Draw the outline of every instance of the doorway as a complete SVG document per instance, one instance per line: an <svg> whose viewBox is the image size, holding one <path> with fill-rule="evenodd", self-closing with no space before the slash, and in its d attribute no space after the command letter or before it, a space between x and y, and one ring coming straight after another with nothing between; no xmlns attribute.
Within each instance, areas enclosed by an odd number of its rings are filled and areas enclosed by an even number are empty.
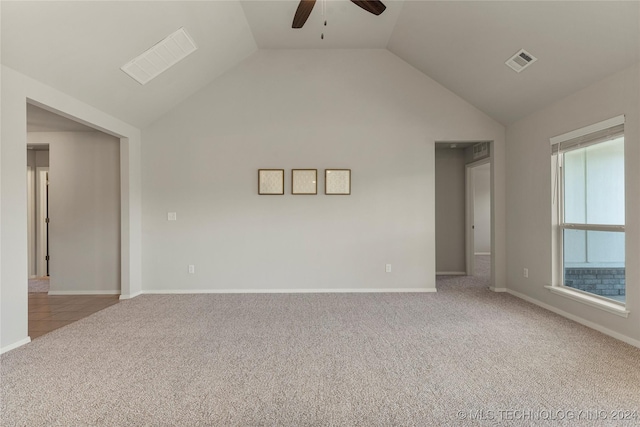
<svg viewBox="0 0 640 427"><path fill-rule="evenodd" d="M47 293L49 289L49 256L48 205L49 165L49 146L45 144L27 144L27 168L28 216L27 220L28 228L28 284L30 293Z"/></svg>
<svg viewBox="0 0 640 427"><path fill-rule="evenodd" d="M27 154L29 267L28 294L28 334L33 339L92 314L118 302L121 291L120 274L121 229L120 224L120 139L27 103Z"/></svg>
<svg viewBox="0 0 640 427"><path fill-rule="evenodd" d="M493 269L492 250L494 243L492 177L493 172L492 161L492 141L435 141L435 209L436 253L436 276L464 276L482 278L481 282L493 286Z"/></svg>

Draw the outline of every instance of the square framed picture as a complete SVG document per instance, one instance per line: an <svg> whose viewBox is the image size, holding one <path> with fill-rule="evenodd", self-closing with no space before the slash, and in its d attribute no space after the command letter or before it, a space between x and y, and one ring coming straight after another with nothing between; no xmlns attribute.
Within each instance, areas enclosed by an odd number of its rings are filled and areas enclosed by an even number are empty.
<svg viewBox="0 0 640 427"><path fill-rule="evenodd" d="M317 169L292 169L292 183L291 194L298 195L317 195Z"/></svg>
<svg viewBox="0 0 640 427"><path fill-rule="evenodd" d="M284 195L284 169L258 169L258 195Z"/></svg>
<svg viewBox="0 0 640 427"><path fill-rule="evenodd" d="M351 195L351 169L325 169L325 195Z"/></svg>

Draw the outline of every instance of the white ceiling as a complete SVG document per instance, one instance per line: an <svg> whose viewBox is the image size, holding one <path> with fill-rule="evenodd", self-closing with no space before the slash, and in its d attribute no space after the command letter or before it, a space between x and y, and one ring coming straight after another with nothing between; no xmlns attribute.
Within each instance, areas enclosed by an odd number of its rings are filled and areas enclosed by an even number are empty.
<svg viewBox="0 0 640 427"><path fill-rule="evenodd" d="M592 1L400 1L386 0L387 10L380 16L371 15L347 0L326 0L327 27L323 27L322 2L318 1L304 29L292 29L291 24L297 5L297 0L114 1L3 1L1 5L1 60L3 64L71 95L137 127L143 128L260 48L386 48L497 120L507 124L639 61L640 41L640 1ZM196 52L143 87L121 72L120 67L180 27L185 27L200 48ZM503 63L522 47L538 57L538 61L518 75Z"/></svg>
<svg viewBox="0 0 640 427"><path fill-rule="evenodd" d="M27 104L27 132L74 132L95 131L97 130L80 123L66 118L31 104Z"/></svg>
<svg viewBox="0 0 640 427"><path fill-rule="evenodd" d="M257 48L239 1L197 1L193 2L151 1L1 1L2 63L96 107L135 126L144 127L210 82L225 71L254 52ZM182 26L186 28L199 47L197 51L143 87L121 71L120 67Z"/></svg>
<svg viewBox="0 0 640 427"><path fill-rule="evenodd" d="M388 46L389 50L500 122L508 124L635 63L640 60L640 2L590 1L472 1L468 2L446 1L406 1ZM521 73L516 73L503 63L523 48L539 59Z"/></svg>

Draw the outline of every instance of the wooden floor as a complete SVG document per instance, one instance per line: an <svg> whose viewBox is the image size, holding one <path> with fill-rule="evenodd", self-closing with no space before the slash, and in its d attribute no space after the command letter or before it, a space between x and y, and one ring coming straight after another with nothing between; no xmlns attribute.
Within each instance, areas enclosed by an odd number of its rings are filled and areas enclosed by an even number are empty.
<svg viewBox="0 0 640 427"><path fill-rule="evenodd" d="M96 296L82 295L60 296L50 296L45 293L29 293L28 334L32 340L54 330L72 323L119 302L119 295L102 295Z"/></svg>

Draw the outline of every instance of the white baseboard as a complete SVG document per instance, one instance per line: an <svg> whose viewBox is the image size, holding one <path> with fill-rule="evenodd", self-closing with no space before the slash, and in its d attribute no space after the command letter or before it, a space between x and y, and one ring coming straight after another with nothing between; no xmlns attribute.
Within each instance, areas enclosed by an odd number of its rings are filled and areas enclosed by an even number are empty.
<svg viewBox="0 0 640 427"><path fill-rule="evenodd" d="M503 292L508 292L508 290L507 288L503 288L489 287L489 288L491 291L500 293Z"/></svg>
<svg viewBox="0 0 640 427"><path fill-rule="evenodd" d="M508 293L514 296L541 307L546 309L559 315L574 321L595 330L631 345L640 348L640 341L611 330L598 324L569 313L565 311L518 292L507 288Z"/></svg>
<svg viewBox="0 0 640 427"><path fill-rule="evenodd" d="M351 289L210 289L178 290L143 290L142 294L247 294L254 293L258 294L273 293L363 293L433 293L437 292L436 288L353 288Z"/></svg>
<svg viewBox="0 0 640 427"><path fill-rule="evenodd" d="M49 291L47 295L119 295L121 291L117 290L112 291L106 290L80 290L76 291Z"/></svg>
<svg viewBox="0 0 640 427"><path fill-rule="evenodd" d="M491 252L475 252L474 255L486 255L490 256L491 254Z"/></svg>
<svg viewBox="0 0 640 427"><path fill-rule="evenodd" d="M445 271L441 272L437 271L436 274L438 276L444 276L442 275L451 276L462 276L467 275L466 272L467 271Z"/></svg>
<svg viewBox="0 0 640 427"><path fill-rule="evenodd" d="M0 350L0 354L2 354L11 350L15 349L31 342L31 339L32 338L28 337L24 339L17 342L1 348Z"/></svg>
<svg viewBox="0 0 640 427"><path fill-rule="evenodd" d="M139 291L131 294L121 294L119 298L121 300L132 299L138 296L142 295L143 291Z"/></svg>

